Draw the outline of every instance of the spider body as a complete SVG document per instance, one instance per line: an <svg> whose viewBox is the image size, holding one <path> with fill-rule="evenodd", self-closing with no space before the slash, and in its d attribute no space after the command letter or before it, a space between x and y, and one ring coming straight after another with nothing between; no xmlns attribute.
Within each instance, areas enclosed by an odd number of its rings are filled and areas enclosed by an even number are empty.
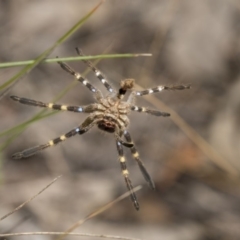
<svg viewBox="0 0 240 240"><path fill-rule="evenodd" d="M119 156L119 162L122 170L122 174L125 180L127 187L130 192L130 196L136 210L139 210L139 205L135 194L132 185L127 168L123 147L130 149L133 158L136 162L145 179L153 190L155 186L145 166L141 160L129 133L127 128L130 122L128 116L130 112L134 111L139 113L144 112L156 116L168 117L171 114L134 105L136 95L137 96L141 96L158 92L165 90L178 90L189 89L190 85L164 86L159 86L141 91L134 91L134 79L126 79L121 82L120 87L117 91L110 85L108 81L99 70L94 67L89 61L83 60L93 72L94 71L96 76L110 93L110 96L104 97L102 93L97 89L85 78L79 73L74 71L70 66L62 62L59 62L61 68L73 76L95 95L96 103L95 103L84 106L70 106L51 103L46 103L30 99L23 98L15 96L10 96L13 100L27 105L36 106L61 111L69 111L79 113L89 113L88 117L79 126L60 136L45 143L13 154L13 158L18 159L25 158L34 155L40 151L53 146L65 140L78 134L81 135L85 133L95 125L101 130L113 134L115 138L117 151ZM127 91L132 91L125 101L123 100ZM79 49L76 49L78 54L82 55Z"/></svg>
<svg viewBox="0 0 240 240"><path fill-rule="evenodd" d="M129 120L128 116L127 116L130 110L129 111L129 106L130 105L125 102L121 102L119 98L113 97L108 97L105 99L103 98L99 100L99 114L101 109L103 116L101 116L101 121L100 119L97 123L99 128L100 129L107 132L112 133L116 132L119 128L120 134L121 136L123 131L129 124Z"/></svg>

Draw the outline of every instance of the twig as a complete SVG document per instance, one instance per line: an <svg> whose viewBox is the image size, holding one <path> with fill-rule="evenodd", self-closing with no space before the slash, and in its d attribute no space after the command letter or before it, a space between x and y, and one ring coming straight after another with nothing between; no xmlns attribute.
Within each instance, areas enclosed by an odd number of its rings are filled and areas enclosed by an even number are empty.
<svg viewBox="0 0 240 240"><path fill-rule="evenodd" d="M127 237L111 235L99 234L81 233L68 233L68 235L75 236L84 236L91 237L108 238L114 239L129 240L139 240L141 239ZM5 237L20 236L24 236L41 235L64 235L67 233L63 232L25 232L21 233L14 233L4 234L0 234L0 237Z"/></svg>
<svg viewBox="0 0 240 240"><path fill-rule="evenodd" d="M12 211L8 213L2 217L0 218L0 222L1 221L14 213L20 209L28 203L30 202L34 199L44 191L48 188L62 176L58 176L40 191L35 195L33 196L29 199L20 205Z"/></svg>
<svg viewBox="0 0 240 240"><path fill-rule="evenodd" d="M105 211L111 207L118 202L130 195L130 193L129 191L114 200L108 203L99 209L91 213L84 218L78 221L72 226L67 230L66 230L65 234L64 234L58 238L57 239L57 240L61 240L70 233L85 222L95 216L96 216L101 213ZM138 186L133 189L135 191L141 190L142 186Z"/></svg>

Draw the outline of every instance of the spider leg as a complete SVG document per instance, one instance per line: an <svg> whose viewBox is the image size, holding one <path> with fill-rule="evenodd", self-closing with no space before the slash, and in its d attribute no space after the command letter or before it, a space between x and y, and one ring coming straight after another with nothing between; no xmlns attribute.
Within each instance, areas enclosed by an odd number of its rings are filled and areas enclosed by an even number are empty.
<svg viewBox="0 0 240 240"><path fill-rule="evenodd" d="M30 99L18 97L16 96L10 96L11 99L20 103L32 106L42 107L57 110L62 110L76 112L92 113L93 111L97 110L97 104L90 104L86 106L70 106L58 104L50 103L45 103L38 101Z"/></svg>
<svg viewBox="0 0 240 240"><path fill-rule="evenodd" d="M122 137L122 133L119 133L120 131L118 127L116 125L116 129L115 136L116 140L120 142L123 146L130 148L133 147L133 143L125 142L125 141L121 139L120 134Z"/></svg>
<svg viewBox="0 0 240 240"><path fill-rule="evenodd" d="M35 146L31 148L26 149L21 152L18 152L12 155L12 158L17 159L26 158L31 156L37 153L42 150L46 149L46 148L54 146L59 143L67 139L76 135L77 134L83 134L88 131L92 126L93 128L95 118L90 116L78 127L73 129L67 133L49 141L47 143Z"/></svg>
<svg viewBox="0 0 240 240"><path fill-rule="evenodd" d="M168 113L159 111L150 109L143 107L135 106L131 106L131 109L132 111L141 112L139 113L144 112L155 116L159 116L168 117L171 115Z"/></svg>
<svg viewBox="0 0 240 240"><path fill-rule="evenodd" d="M125 182L128 189L131 194L130 196L136 210L139 210L139 204L131 183L131 180L129 178L129 173L127 169L126 162L125 158L123 154L123 148L121 143L117 140L116 143L117 148L119 156L119 161L121 166L123 177L124 175Z"/></svg>
<svg viewBox="0 0 240 240"><path fill-rule="evenodd" d="M130 143L126 142L123 140L118 136L116 136L117 141L118 141L124 146L130 148L133 146L133 143Z"/></svg>
<svg viewBox="0 0 240 240"><path fill-rule="evenodd" d="M124 146L130 148L134 145L133 144L125 141L122 139L121 138L122 134L123 136L123 131L120 130L118 125L116 125L115 135L114 133L116 140L117 141L118 141Z"/></svg>
<svg viewBox="0 0 240 240"><path fill-rule="evenodd" d="M145 166L144 165L144 164L139 157L139 154L136 149L133 142L132 141L131 137L128 131L125 130L124 132L124 136L127 141L128 142L133 144L133 148L132 146L130 150L131 150L132 156L136 161L137 162L142 173L145 179L148 183L151 188L154 189L155 189L155 185L148 172Z"/></svg>
<svg viewBox="0 0 240 240"><path fill-rule="evenodd" d="M178 85L166 86L160 85L162 86L159 86L152 88L140 91L138 91L132 92L136 94L136 96L141 96L160 92L164 90L181 90L190 89L190 85Z"/></svg>
<svg viewBox="0 0 240 240"><path fill-rule="evenodd" d="M95 94L97 100L102 98L103 97L101 92L97 89L91 84L90 84L88 80L81 75L80 73L76 72L75 71L75 70L70 67L70 66L63 62L58 62L62 69L64 70L75 77L75 78L85 86L93 93Z"/></svg>
<svg viewBox="0 0 240 240"><path fill-rule="evenodd" d="M102 83L109 92L113 93L114 91L114 90L110 84L109 83L105 76L89 61L87 60L81 60L88 65L90 69L94 72L96 76ZM76 48L77 54L81 56L84 56L83 52L78 48Z"/></svg>

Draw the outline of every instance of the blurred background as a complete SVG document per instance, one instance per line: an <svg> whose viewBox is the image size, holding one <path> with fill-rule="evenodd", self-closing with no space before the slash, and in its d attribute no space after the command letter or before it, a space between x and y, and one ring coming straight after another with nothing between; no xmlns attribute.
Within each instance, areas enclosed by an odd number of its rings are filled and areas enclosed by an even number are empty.
<svg viewBox="0 0 240 240"><path fill-rule="evenodd" d="M128 150L125 149L130 174L134 187L140 184L144 187L137 194L141 209L137 213L128 197L83 225L76 231L117 235L153 240L188 240L240 239L240 178L240 67L240 2L236 0L159 0L118 1L109 0L102 5L76 34L54 51L50 57L59 56L63 57L76 56L75 47L80 47L86 55L95 55L105 53L153 53L152 57L101 60L97 65L116 89L123 78L135 78L137 87L147 88L165 84L191 84L192 89L183 91L165 92L137 99L138 105L154 108L172 113L170 118L161 118L133 112L130 117L131 123L129 129L140 155L156 184L157 190L153 192L149 189ZM64 231L77 221L125 192L126 188L120 169L113 135L103 133L94 128L85 135L73 137L64 143L26 159L16 160L11 159L12 154L32 146L44 143L71 130L84 120L87 115L68 112L62 112L29 125L26 130L6 147L1 156L0 217L7 213L38 192L58 175L63 175L58 181L33 201L16 213L0 222L0 233L39 231ZM0 4L0 62L7 62L33 59L49 47L81 18L96 5L99 1L67 0L18 1L2 0ZM15 95L45 102L49 102L74 79L63 71L56 63L40 65L22 79L0 103L0 133L29 119L41 109L13 102L8 96ZM80 84L72 89L58 102L70 105L85 105L94 101L92 94ZM0 69L0 85L5 82L22 68ZM86 77L106 94L108 93L91 72ZM69 64L81 73L86 70L86 65L80 61ZM48 236L32 236L30 237L14 237L6 239L54 239ZM4 144L10 136L5 135L0 141Z"/></svg>

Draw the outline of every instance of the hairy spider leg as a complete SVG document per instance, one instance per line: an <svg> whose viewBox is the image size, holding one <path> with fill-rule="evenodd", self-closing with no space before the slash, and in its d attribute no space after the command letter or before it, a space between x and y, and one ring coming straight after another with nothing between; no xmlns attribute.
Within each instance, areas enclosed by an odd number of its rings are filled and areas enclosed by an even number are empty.
<svg viewBox="0 0 240 240"><path fill-rule="evenodd" d="M136 210L139 210L139 204L137 198L133 189L133 187L131 181L129 177L129 171L127 169L126 160L124 156L122 144L118 141L116 141L116 144L119 156L119 160L122 172L123 178L124 176L125 182L127 187L130 192L130 196Z"/></svg>
<svg viewBox="0 0 240 240"><path fill-rule="evenodd" d="M101 99L103 96L100 90L96 89L93 85L89 83L90 82L79 73L75 71L75 70L65 63L63 62L58 62L63 70L64 70L75 77L75 78L85 86L93 93L94 93L95 96L97 100Z"/></svg>
<svg viewBox="0 0 240 240"><path fill-rule="evenodd" d="M137 162L140 169L145 179L148 183L151 188L154 189L155 189L155 185L148 172L144 164L141 160L139 156L139 153L138 153L132 140L129 132L125 130L124 132L124 136L127 141L128 142L133 144L134 145L130 148L132 155L133 159Z"/></svg>
<svg viewBox="0 0 240 240"><path fill-rule="evenodd" d="M12 155L12 158L17 159L26 158L30 156L34 155L40 151L46 149L46 148L54 146L59 143L67 139L76 135L76 134L80 134L80 135L85 133L94 126L95 122L94 122L96 117L89 116L80 126L73 129L67 133L56 138L51 140L44 144L38 145L34 147L26 149L21 152L18 152Z"/></svg>
<svg viewBox="0 0 240 240"><path fill-rule="evenodd" d="M43 103L43 102L25 98L14 96L10 96L10 98L22 104L24 104L32 106L47 108L55 110L59 110L76 112L91 113L97 110L97 104L91 104L84 106L70 106L58 104L50 103Z"/></svg>
<svg viewBox="0 0 240 240"><path fill-rule="evenodd" d="M115 92L115 91L111 85L109 83L107 79L100 70L99 70L88 60L82 60L83 62L87 64L90 69L95 73L96 77L100 80L107 90L111 93ZM84 56L83 52L78 48L76 48L77 54L81 56Z"/></svg>
<svg viewBox="0 0 240 240"><path fill-rule="evenodd" d="M181 90L190 89L191 86L189 85L177 85L167 86L161 85L156 87L148 89L146 89L141 91L137 91L131 92L137 95L135 96L141 96L160 92L164 90Z"/></svg>
<svg viewBox="0 0 240 240"><path fill-rule="evenodd" d="M143 112L156 116L168 117L171 115L168 113L159 111L150 109L148 108L136 106L131 106L131 110L134 111L141 113Z"/></svg>
<svg viewBox="0 0 240 240"><path fill-rule="evenodd" d="M130 148L134 145L133 144L128 142L124 141L121 137L123 134L122 130L121 132L118 126L116 124L115 135L114 133L116 140L117 141L118 141L124 146Z"/></svg>
<svg viewBox="0 0 240 240"><path fill-rule="evenodd" d="M133 143L129 142L126 142L123 140L121 138L118 134L115 134L116 140L120 142L123 146L130 148L133 146Z"/></svg>

